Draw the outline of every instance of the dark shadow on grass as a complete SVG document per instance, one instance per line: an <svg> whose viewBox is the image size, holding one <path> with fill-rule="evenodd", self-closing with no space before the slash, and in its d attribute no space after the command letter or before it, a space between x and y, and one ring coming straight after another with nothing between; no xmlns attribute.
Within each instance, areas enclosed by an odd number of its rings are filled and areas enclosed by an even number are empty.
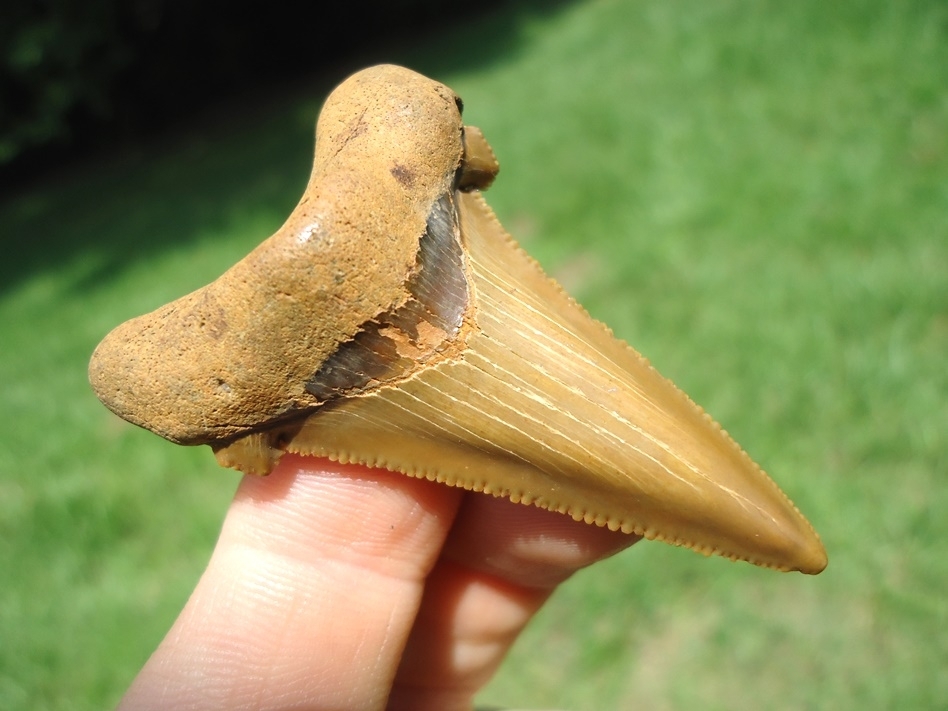
<svg viewBox="0 0 948 711"><path fill-rule="evenodd" d="M272 216L272 229L276 229L300 197L310 170L314 123L321 102L332 88L352 71L379 62L401 63L436 78L454 72L479 69L516 54L523 45L523 27L528 21L560 11L570 0L507 3L419 34L355 50L337 61L314 68L311 76L274 87L257 87L198 116L183 114L176 126L146 144L116 146L0 200L0 296L36 274L70 267L71 277L60 284L75 297L113 278L129 265L210 234L224 233L240 213ZM305 121L300 117L304 107L311 117Z"/></svg>

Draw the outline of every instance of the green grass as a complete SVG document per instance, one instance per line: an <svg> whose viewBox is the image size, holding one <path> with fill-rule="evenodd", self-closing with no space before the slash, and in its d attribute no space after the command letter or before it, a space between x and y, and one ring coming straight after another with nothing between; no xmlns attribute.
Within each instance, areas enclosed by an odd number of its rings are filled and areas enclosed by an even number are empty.
<svg viewBox="0 0 948 711"><path fill-rule="evenodd" d="M577 575L551 600L482 697L482 703L576 709L948 708L948 230L948 7L938 2L596 1L499 10L413 48L378 52L371 58L401 61L447 82L465 98L467 121L483 128L503 166L489 198L507 226L577 297L708 409L780 483L824 535L831 565L819 578L779 574L647 543ZM209 281L278 226L295 202L308 175L313 118L338 75L204 117L155 145L90 162L0 204L0 384L0 707L7 709L93 709L113 704L174 619L207 559L236 480L204 450L180 449L115 420L95 401L84 379L88 354L109 327Z"/></svg>

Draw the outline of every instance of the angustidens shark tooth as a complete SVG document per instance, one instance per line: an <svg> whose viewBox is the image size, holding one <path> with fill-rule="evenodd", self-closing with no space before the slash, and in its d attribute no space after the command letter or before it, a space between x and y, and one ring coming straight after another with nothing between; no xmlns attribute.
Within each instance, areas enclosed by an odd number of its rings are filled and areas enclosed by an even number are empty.
<svg viewBox="0 0 948 711"><path fill-rule="evenodd" d="M379 66L354 74L330 95L319 117L313 173L301 202L277 232L211 284L113 330L94 351L89 376L97 396L119 416L180 444L210 444L222 465L266 475L285 450L381 467L562 512L576 519L777 569L819 573L828 561L819 537L787 497L717 424L633 350L592 319L515 244L480 195L496 176L498 165L480 130L462 124L460 99L445 86L398 66Z"/></svg>

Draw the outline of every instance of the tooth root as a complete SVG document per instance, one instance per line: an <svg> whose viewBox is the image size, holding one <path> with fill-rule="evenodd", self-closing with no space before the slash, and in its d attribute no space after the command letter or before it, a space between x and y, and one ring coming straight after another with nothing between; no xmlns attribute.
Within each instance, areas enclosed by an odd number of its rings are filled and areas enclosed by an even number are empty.
<svg viewBox="0 0 948 711"><path fill-rule="evenodd" d="M575 304L512 242L478 194L458 194L461 226L475 304L465 330L466 347L456 356L425 368L398 384L338 402L309 418L286 448L291 451L377 466L564 512L574 518L769 567L815 573L826 566L826 554L814 530L782 492L712 419L637 354Z"/></svg>

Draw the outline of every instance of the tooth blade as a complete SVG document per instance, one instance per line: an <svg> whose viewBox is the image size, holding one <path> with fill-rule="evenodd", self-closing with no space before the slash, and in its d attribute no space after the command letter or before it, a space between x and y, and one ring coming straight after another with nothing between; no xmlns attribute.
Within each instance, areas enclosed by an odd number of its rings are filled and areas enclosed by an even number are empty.
<svg viewBox="0 0 948 711"><path fill-rule="evenodd" d="M287 450L387 468L564 512L578 519L773 568L816 573L826 567L826 555L817 535L787 497L717 424L633 350L588 316L512 242L478 194L458 195L463 240L474 298L473 321L460 354L421 370L403 382L333 404L307 420Z"/></svg>

